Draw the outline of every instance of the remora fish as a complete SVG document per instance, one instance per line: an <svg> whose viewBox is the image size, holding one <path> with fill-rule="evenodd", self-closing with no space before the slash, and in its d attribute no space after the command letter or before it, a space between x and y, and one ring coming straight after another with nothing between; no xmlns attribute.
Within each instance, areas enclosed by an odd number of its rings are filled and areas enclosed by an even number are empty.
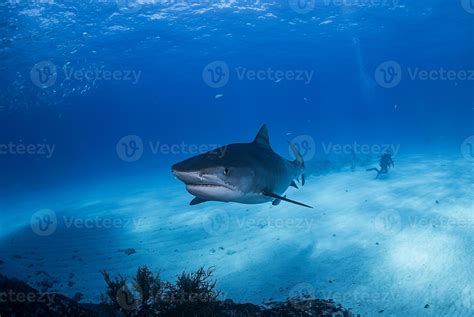
<svg viewBox="0 0 474 317"><path fill-rule="evenodd" d="M312 208L311 206L292 200L282 196L290 185L298 188L294 180L302 177L301 182L303 186L305 182L303 157L291 142L290 146L296 158L293 162L285 159L272 150L269 141L267 126L263 125L252 143L245 143L231 144L197 156L187 159L172 166L172 173L185 184L188 192L196 197L189 204L194 205L209 201L234 202L246 204L258 204L272 201L275 206L282 200L302 206Z"/></svg>

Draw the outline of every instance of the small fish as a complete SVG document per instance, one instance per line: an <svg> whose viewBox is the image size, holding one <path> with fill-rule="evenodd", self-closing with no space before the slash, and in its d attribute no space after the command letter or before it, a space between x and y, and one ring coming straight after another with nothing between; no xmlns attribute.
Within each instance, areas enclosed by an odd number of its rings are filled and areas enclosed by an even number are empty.
<svg viewBox="0 0 474 317"><path fill-rule="evenodd" d="M215 94L215 99L218 99L224 96L223 94L217 94L216 96Z"/></svg>

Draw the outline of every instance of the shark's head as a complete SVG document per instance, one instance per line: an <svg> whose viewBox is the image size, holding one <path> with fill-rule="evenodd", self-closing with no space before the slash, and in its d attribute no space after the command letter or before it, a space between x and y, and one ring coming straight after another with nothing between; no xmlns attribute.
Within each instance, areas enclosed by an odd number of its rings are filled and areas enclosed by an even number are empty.
<svg viewBox="0 0 474 317"><path fill-rule="evenodd" d="M230 145L187 159L172 166L172 171L174 175L186 185L186 188L189 193L204 200L223 201L238 201L250 191L251 193L254 176L254 171L248 166L237 160L235 156L239 152L232 149Z"/></svg>

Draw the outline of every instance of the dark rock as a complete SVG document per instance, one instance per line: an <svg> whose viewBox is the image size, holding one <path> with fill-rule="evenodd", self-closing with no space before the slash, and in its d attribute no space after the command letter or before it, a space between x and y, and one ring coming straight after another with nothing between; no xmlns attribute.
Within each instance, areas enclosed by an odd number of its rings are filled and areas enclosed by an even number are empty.
<svg viewBox="0 0 474 317"><path fill-rule="evenodd" d="M427 304L423 307L426 309L430 307L430 306L431 305Z"/></svg>
<svg viewBox="0 0 474 317"><path fill-rule="evenodd" d="M0 274L0 289L8 294L17 294L23 296L27 296L31 300L23 301L12 299L7 296L4 300L0 301L0 316L74 316L83 317L93 316L97 315L91 310L85 308L65 296L58 294L46 293L42 294L37 290L25 283L16 279L11 279Z"/></svg>

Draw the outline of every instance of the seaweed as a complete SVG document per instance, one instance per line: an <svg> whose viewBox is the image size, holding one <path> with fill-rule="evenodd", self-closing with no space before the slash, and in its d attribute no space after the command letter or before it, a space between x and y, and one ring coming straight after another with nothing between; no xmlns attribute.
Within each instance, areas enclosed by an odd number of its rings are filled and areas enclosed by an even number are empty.
<svg viewBox="0 0 474 317"><path fill-rule="evenodd" d="M230 299L220 300L219 297L223 294L216 288L216 282L212 276L214 271L213 267L207 269L200 267L196 271L188 272L184 271L179 275L174 283L162 282L159 273L154 274L146 267L139 267L129 289L126 280L120 274L113 280L107 272L102 271L107 287L107 298L102 305L110 305L114 308L109 311L109 316L114 316L114 312L118 311L127 316L139 317L144 316L184 316L200 317L209 316L230 316L234 317L245 316L313 316L330 317L339 316L343 317L352 316L351 312L329 300L322 300L307 298L289 298L285 301L267 303L265 307L248 303L242 304L234 302Z"/></svg>

